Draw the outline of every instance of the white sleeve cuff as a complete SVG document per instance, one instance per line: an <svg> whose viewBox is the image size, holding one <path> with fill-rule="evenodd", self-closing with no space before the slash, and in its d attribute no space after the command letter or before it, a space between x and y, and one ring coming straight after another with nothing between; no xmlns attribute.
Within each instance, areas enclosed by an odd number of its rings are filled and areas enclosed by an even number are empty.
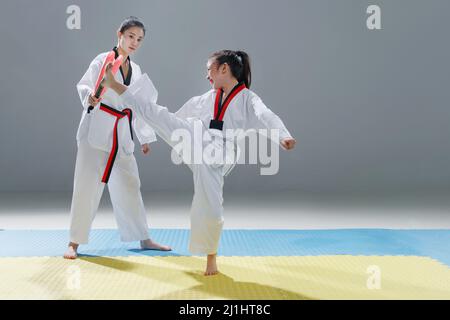
<svg viewBox="0 0 450 320"><path fill-rule="evenodd" d="M142 95L150 102L155 103L157 102L158 92L153 84L151 80L145 72L137 81L136 81L128 87L126 91L122 94L122 98L127 101L130 99L130 96Z"/></svg>

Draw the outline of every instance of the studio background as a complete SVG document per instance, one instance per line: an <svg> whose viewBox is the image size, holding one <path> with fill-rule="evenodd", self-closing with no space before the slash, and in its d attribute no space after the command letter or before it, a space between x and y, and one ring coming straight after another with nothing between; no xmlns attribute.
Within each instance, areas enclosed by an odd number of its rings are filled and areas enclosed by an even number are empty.
<svg viewBox="0 0 450 320"><path fill-rule="evenodd" d="M71 192L76 154L75 136L82 109L75 86L97 53L109 50L116 44L116 30L123 19L131 15L138 16L147 26L147 34L143 45L133 59L149 74L159 91L159 103L174 112L191 97L209 91L205 64L210 53L220 49L241 49L247 51L252 59L253 83L252 88L274 112L280 116L298 143L293 152L280 152L280 172L274 176L260 176L258 166L238 166L226 180L225 192L291 191L336 194L360 192L402 193L407 192L446 192L450 189L449 62L448 20L450 2L443 0L422 1L286 0L276 1L234 0L80 1L2 1L0 24L2 75L0 90L2 112L0 119L0 192ZM169 147L160 139L152 148L152 154L144 157L136 147L143 192L192 190L192 175L186 167L172 165ZM382 30L367 30L367 7L372 4L380 5ZM81 30L68 30L66 8L73 3L81 8Z"/></svg>

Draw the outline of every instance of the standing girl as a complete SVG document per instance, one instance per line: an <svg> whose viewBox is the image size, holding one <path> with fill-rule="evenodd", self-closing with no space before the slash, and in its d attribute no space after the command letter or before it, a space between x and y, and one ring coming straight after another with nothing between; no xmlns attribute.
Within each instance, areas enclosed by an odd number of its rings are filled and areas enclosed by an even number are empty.
<svg viewBox="0 0 450 320"><path fill-rule="evenodd" d="M224 153L227 145L222 132L227 129L241 129L264 128L277 130L279 134L279 142L286 150L291 150L296 142L277 115L270 110L255 93L249 90L251 83L251 74L249 56L243 51L222 50L211 55L207 63L207 78L214 88L201 96L193 97L177 113L170 113L166 108L155 104L156 90L146 74L133 84L128 87L119 82L113 77L110 65L107 69L104 85L112 89L121 96L125 105L129 106L154 128L158 135L174 148L177 141L172 141L172 134L177 130L181 129L190 133L194 138L193 142L195 146L201 145L205 147L204 134L209 135L208 147L214 139L213 144L217 151ZM191 232L189 248L193 254L207 254L207 261L205 275L213 275L218 273L216 258L218 246L223 224L223 188L224 176L230 172L230 166L224 165L210 164L203 161L199 163L193 163L189 165L193 173L194 185L194 196L191 209ZM201 128L202 134L196 135L197 128Z"/></svg>
<svg viewBox="0 0 450 320"><path fill-rule="evenodd" d="M168 247L160 245L152 241L149 237L145 210L140 190L140 180L136 161L134 154L133 129L141 145L141 151L147 155L150 151L149 143L156 141L155 132L142 119L136 118L130 109L126 109L120 96L111 90L107 90L102 99L97 99L93 93L98 76L108 52L98 55L92 62L77 86L78 91L83 107L83 113L77 133L77 141L78 149L76 161L73 194L71 209L70 236L70 242L64 257L68 259L76 259L79 244L87 244L93 219L98 208L105 184L107 184L110 196L122 241L140 241L141 249L172 250ZM115 77L118 82L125 85L132 85L142 74L139 66L130 59L130 55L139 49L145 36L145 26L135 17L128 17L121 25L117 33L119 43L113 48L116 58L120 55L124 58L120 70Z"/></svg>

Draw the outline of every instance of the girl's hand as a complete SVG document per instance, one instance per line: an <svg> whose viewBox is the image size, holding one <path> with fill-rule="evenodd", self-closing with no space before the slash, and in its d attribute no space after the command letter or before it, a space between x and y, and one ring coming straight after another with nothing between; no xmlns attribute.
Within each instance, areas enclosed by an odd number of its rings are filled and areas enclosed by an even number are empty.
<svg viewBox="0 0 450 320"><path fill-rule="evenodd" d="M150 152L150 147L148 143L146 144L141 145L141 149L143 153L144 154L149 154Z"/></svg>
<svg viewBox="0 0 450 320"><path fill-rule="evenodd" d="M112 63L108 63L107 67L106 65L105 73L104 77L101 83L102 86L107 88L111 88L116 82L116 81L112 72Z"/></svg>
<svg viewBox="0 0 450 320"><path fill-rule="evenodd" d="M294 147L296 143L296 140L293 138L286 138L280 141L281 145L285 150L292 150Z"/></svg>
<svg viewBox="0 0 450 320"><path fill-rule="evenodd" d="M93 93L91 93L88 98L89 105L92 106L96 106L101 100L101 98L97 99Z"/></svg>

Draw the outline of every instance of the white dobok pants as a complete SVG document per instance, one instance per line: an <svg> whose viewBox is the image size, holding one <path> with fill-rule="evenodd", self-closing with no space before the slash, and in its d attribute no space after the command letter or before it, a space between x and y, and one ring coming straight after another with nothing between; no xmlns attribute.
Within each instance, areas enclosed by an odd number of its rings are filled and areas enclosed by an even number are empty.
<svg viewBox="0 0 450 320"><path fill-rule="evenodd" d="M80 244L87 243L92 223L98 208L105 184L101 182L102 176L108 160L109 153L91 147L88 142L86 136L79 141L76 161L70 223L70 241ZM136 241L149 239L145 208L141 195L138 169L135 157L131 155L117 156L108 183L108 188L115 216L122 241Z"/></svg>

